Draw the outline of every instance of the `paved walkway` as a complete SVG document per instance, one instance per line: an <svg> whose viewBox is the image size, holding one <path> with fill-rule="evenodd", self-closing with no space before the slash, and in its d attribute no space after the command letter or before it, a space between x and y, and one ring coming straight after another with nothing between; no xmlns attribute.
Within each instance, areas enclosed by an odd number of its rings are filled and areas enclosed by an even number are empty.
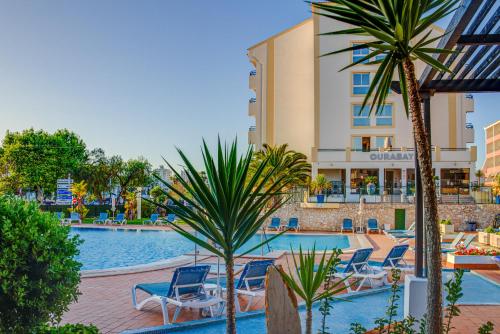
<svg viewBox="0 0 500 334"><path fill-rule="evenodd" d="M138 311L133 308L131 302L131 287L135 284L143 282L158 282L171 280L173 269L165 269L148 272L105 277L83 278L80 287L81 295L78 302L72 305L63 318L63 323L77 323L94 324L104 333L119 333L124 330L162 325L163 321L160 306L153 303L149 304L142 311ZM500 333L500 306L463 306L462 315L453 323L456 328L452 333L476 333L480 324L489 320L494 322L497 328L495 333ZM376 260L382 260L394 244L392 240L382 235L369 235L368 238L375 248L372 258ZM183 310L177 321L185 321L199 318L198 312ZM500 283L500 271L487 271L488 278L495 280ZM252 309L264 308L264 299L256 300ZM289 256L284 256L276 262L287 267L286 262ZM407 261L413 262L413 252L408 252ZM246 306L245 299L240 299L242 307ZM174 315L171 309L170 316ZM347 258L351 255L347 255L343 258ZM214 260L204 262L216 262ZM139 293L139 299L143 297Z"/></svg>

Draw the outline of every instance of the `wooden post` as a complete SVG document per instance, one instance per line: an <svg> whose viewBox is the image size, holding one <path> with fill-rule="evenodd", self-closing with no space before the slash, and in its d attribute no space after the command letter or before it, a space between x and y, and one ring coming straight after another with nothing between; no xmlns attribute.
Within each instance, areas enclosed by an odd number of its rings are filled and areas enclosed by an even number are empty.
<svg viewBox="0 0 500 334"><path fill-rule="evenodd" d="M301 334L301 326L300 319L297 307L297 300L294 293L286 284L283 280L278 270L282 270L281 266L277 268L270 266L266 278L266 295L265 299L266 305L266 325L268 334L279 334L283 333L292 334Z"/></svg>

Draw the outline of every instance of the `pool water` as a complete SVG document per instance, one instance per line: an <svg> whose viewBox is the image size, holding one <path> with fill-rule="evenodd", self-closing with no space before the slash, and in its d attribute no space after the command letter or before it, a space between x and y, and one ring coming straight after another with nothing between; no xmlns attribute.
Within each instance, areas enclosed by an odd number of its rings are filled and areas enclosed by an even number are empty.
<svg viewBox="0 0 500 334"><path fill-rule="evenodd" d="M349 333L350 323L357 322L368 329L375 328L374 320L378 318L384 317L390 295L390 291L386 289L379 292L362 292L357 296L353 296L347 300L338 300L334 302L331 312L326 321L329 333ZM500 286L491 283L471 273L465 273L463 279L463 297L459 300L460 304L499 304ZM178 324L156 327L155 329L162 328L162 331L145 331L141 333L174 333L193 334L197 333L210 334L225 333L225 320L215 322L202 324L203 321L194 321L190 323ZM265 324L265 317L262 311L252 317L241 318L237 320L238 333L251 334L261 334L266 333ZM313 308L313 333L317 333L320 325L321 314L319 310L319 304L316 303ZM403 289L400 290L396 320L401 320L403 316ZM305 327L305 308L300 308L300 315L303 329ZM449 280L451 272L443 272L443 280Z"/></svg>
<svg viewBox="0 0 500 334"><path fill-rule="evenodd" d="M193 253L195 248L194 243L181 236L173 231L150 231L130 229L73 228L72 228L70 235L78 234L84 242L79 248L81 253L75 258L82 263L82 270L105 269L145 264L178 256L188 253ZM264 246L264 253L277 250L289 250L292 246L295 252L301 244L303 249L310 249L315 243L317 249L346 248L350 247L348 236L339 235L315 235L293 234L283 234L270 242L269 248ZM259 234L253 237L247 244L242 247L240 253L244 252L259 244L264 237ZM261 247L250 252L257 255L261 253Z"/></svg>

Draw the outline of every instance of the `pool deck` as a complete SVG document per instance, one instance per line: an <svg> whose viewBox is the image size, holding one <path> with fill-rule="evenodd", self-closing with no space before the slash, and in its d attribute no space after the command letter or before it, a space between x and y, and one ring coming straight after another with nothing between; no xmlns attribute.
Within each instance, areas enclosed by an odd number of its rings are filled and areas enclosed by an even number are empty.
<svg viewBox="0 0 500 334"><path fill-rule="evenodd" d="M142 311L138 311L133 308L131 301L131 287L135 284L145 282L156 282L167 281L171 279L174 269L170 267L146 272L132 273L102 277L86 277L82 278L79 288L81 292L78 302L71 305L69 310L63 317L63 323L75 323L94 324L104 333L119 333L127 329L134 329L146 327L158 326L163 324L160 306L151 302ZM465 334L476 333L479 325L491 320L495 325L495 333L500 333L500 306L465 305L461 307L462 314L454 320L455 329L451 332L456 334L461 333ZM366 240L374 246L373 260L383 260L390 249L395 244L393 240L383 235L371 234L366 236ZM476 273L500 284L500 270L478 270ZM183 310L177 321L185 321L199 319L199 314L195 311ZM291 259L291 255L283 255L276 260L277 264L282 264L287 268L287 261ZM264 301L262 297L254 301L253 310L264 308ZM405 258L407 262L412 263L414 259L413 252L408 252ZM201 262L215 262L215 257L203 256ZM241 306L245 308L245 298L240 298ZM144 229L159 229L157 227L139 226ZM237 263L245 263L249 258L237 260ZM351 256L347 254L342 257L346 259ZM139 293L139 301L144 296ZM159 227L161 229L168 229L168 227ZM380 310L381 316L385 310ZM138 228L134 226L124 228Z"/></svg>

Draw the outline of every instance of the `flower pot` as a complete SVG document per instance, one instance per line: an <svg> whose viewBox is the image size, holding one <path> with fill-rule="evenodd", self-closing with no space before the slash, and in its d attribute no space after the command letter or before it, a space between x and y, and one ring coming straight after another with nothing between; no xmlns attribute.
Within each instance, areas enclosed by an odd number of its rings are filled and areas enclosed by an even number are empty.
<svg viewBox="0 0 500 334"><path fill-rule="evenodd" d="M440 228L441 234L445 235L448 234L453 234L454 232L454 225L452 225L440 224Z"/></svg>
<svg viewBox="0 0 500 334"><path fill-rule="evenodd" d="M493 260L493 257L490 255L457 255L453 253L447 253L447 261L453 268L458 269L495 269L497 266Z"/></svg>
<svg viewBox="0 0 500 334"><path fill-rule="evenodd" d="M500 248L500 235L496 234L490 234L489 237L489 245L494 246L492 247Z"/></svg>
<svg viewBox="0 0 500 334"><path fill-rule="evenodd" d="M490 234L491 233L482 232L478 232L478 242L482 244L489 244Z"/></svg>
<svg viewBox="0 0 500 334"><path fill-rule="evenodd" d="M317 196L316 194L317 202L318 203L324 203L325 197L325 195L323 194L318 194Z"/></svg>

